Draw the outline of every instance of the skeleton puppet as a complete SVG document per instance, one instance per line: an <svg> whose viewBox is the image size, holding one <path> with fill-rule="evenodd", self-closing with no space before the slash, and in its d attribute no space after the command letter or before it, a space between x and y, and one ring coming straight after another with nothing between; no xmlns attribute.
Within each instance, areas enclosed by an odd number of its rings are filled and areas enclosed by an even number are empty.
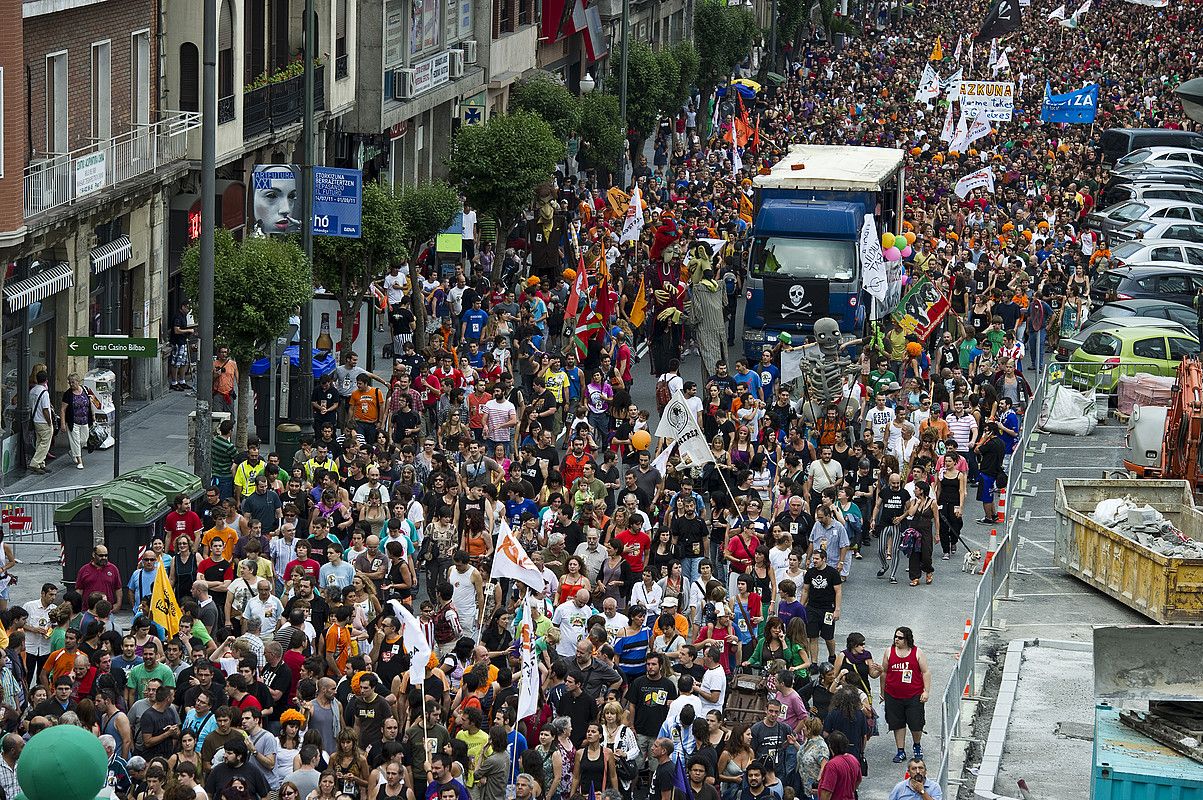
<svg viewBox="0 0 1203 800"><path fill-rule="evenodd" d="M812 425L823 415L826 405L837 405L847 418L855 418L860 406L856 399L844 395L844 382L846 378L856 376L860 371L860 365L842 354L840 344L840 330L837 322L833 318L825 317L816 321L814 328L815 343L804 346L801 365L804 393L804 398L799 411L808 424Z"/></svg>

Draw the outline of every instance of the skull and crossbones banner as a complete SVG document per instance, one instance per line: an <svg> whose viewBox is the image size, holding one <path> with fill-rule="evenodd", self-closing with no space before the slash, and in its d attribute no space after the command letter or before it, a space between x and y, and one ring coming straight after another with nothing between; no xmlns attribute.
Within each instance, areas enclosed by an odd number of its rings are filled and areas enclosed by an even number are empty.
<svg viewBox="0 0 1203 800"><path fill-rule="evenodd" d="M793 281L786 279L766 279L764 285L765 292L764 313L766 323L789 326L813 324L815 320L829 313L829 287L825 281Z"/></svg>

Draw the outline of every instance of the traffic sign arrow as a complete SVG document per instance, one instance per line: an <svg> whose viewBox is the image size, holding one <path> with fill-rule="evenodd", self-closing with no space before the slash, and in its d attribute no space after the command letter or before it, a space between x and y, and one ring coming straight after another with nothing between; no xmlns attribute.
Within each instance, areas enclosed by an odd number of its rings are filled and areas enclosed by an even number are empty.
<svg viewBox="0 0 1203 800"><path fill-rule="evenodd" d="M71 355L79 356L110 358L155 358L158 354L158 339L122 336L79 336L75 337L67 337L67 346Z"/></svg>

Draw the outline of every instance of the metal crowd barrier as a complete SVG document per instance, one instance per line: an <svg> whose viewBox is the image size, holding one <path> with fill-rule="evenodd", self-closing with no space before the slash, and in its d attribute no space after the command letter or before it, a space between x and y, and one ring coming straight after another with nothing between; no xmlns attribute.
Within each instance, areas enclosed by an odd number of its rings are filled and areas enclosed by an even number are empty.
<svg viewBox="0 0 1203 800"><path fill-rule="evenodd" d="M0 495L0 523L3 527L6 541L10 543L18 556L18 547L59 547L60 543L54 523L54 510L93 486L73 486L60 488Z"/></svg>

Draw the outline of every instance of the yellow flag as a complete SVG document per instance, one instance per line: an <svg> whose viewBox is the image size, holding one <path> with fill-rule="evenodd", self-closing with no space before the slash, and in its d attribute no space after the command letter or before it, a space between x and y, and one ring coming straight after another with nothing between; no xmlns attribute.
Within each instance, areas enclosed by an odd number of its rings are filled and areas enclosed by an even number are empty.
<svg viewBox="0 0 1203 800"><path fill-rule="evenodd" d="M939 61L943 59L942 46L941 41L938 35L929 58L930 61Z"/></svg>
<svg viewBox="0 0 1203 800"><path fill-rule="evenodd" d="M167 571L160 558L152 591L151 602L151 614L153 621L164 627L169 637L174 636L178 633L180 627L181 611L168 577Z"/></svg>
<svg viewBox="0 0 1203 800"><path fill-rule="evenodd" d="M642 276L639 288L629 316L632 327L639 328L645 321L647 303L645 289L645 276Z"/></svg>

